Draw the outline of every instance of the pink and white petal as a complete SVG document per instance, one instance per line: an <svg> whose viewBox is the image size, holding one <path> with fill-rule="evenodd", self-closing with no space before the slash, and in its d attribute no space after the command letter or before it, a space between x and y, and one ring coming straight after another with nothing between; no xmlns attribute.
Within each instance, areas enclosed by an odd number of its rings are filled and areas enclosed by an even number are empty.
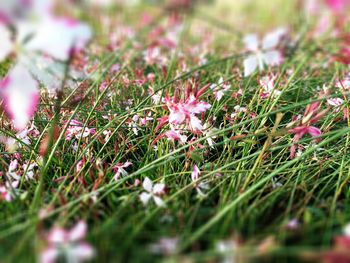
<svg viewBox="0 0 350 263"><path fill-rule="evenodd" d="M214 93L217 101L220 101L224 95L224 92L221 90L217 90L219 91L215 91Z"/></svg>
<svg viewBox="0 0 350 263"><path fill-rule="evenodd" d="M160 194L164 193L165 188L165 184L162 183L158 183L154 185L153 189L153 193L156 194Z"/></svg>
<svg viewBox="0 0 350 263"><path fill-rule="evenodd" d="M54 247L50 247L41 252L40 257L40 263L52 263L56 262L56 258L58 257L59 253L59 251Z"/></svg>
<svg viewBox="0 0 350 263"><path fill-rule="evenodd" d="M121 166L124 168L126 168L132 165L132 162L128 161L126 162Z"/></svg>
<svg viewBox="0 0 350 263"><path fill-rule="evenodd" d="M11 34L7 27L4 24L3 26L0 22L0 40L1 38L0 45L0 62L4 60L11 52L13 48L13 44L11 40Z"/></svg>
<svg viewBox="0 0 350 263"><path fill-rule="evenodd" d="M180 124L184 122L182 121L184 121L186 117L184 113L182 111L176 110L175 111L171 110L170 109L169 121L170 123L175 124Z"/></svg>
<svg viewBox="0 0 350 263"><path fill-rule="evenodd" d="M196 166L198 165L194 165L193 172L192 170L191 177L192 181L195 181L199 179L200 171L198 167Z"/></svg>
<svg viewBox="0 0 350 263"><path fill-rule="evenodd" d="M195 131L202 131L203 129L203 127L200 118L199 120L196 116L192 115L190 117L190 128Z"/></svg>
<svg viewBox="0 0 350 263"><path fill-rule="evenodd" d="M33 115L36 110L39 101L39 97L38 84L33 78L26 68L18 64L14 67L0 84L0 93L1 97L4 101L5 110L6 110L9 116L13 121L16 128L20 130L25 128L28 122Z"/></svg>
<svg viewBox="0 0 350 263"><path fill-rule="evenodd" d="M258 36L255 34L247 34L243 39L243 41L245 45L246 49L250 50L251 51L257 51L259 48L259 43Z"/></svg>
<svg viewBox="0 0 350 263"><path fill-rule="evenodd" d="M330 98L332 99L327 99L327 103L331 106L337 107L343 104L344 102L344 100L340 98Z"/></svg>
<svg viewBox="0 0 350 263"><path fill-rule="evenodd" d="M257 69L258 65L258 60L256 56L254 55L250 55L245 59L243 63L244 65L244 76L246 77L250 75Z"/></svg>
<svg viewBox="0 0 350 263"><path fill-rule="evenodd" d="M210 104L202 101L197 103L193 106L195 107L191 107L190 110L191 113L196 114L204 112L210 108L211 106Z"/></svg>
<svg viewBox="0 0 350 263"><path fill-rule="evenodd" d="M283 56L281 52L276 50L271 50L273 51L270 51L263 53L263 59L266 64L272 66L276 66L282 64L283 60Z"/></svg>
<svg viewBox="0 0 350 263"><path fill-rule="evenodd" d="M26 49L29 51L37 51L42 52L55 58L61 60L65 61L69 58L71 49L82 49L89 40L92 34L90 29L87 25L77 22L73 20L65 19L61 19L47 18L41 20L36 26L36 30L33 37L26 45Z"/></svg>
<svg viewBox="0 0 350 263"><path fill-rule="evenodd" d="M262 49L265 50L272 49L276 47L279 43L283 36L286 35L287 31L285 28L280 28L276 30L267 34L264 38L262 42Z"/></svg>
<svg viewBox="0 0 350 263"><path fill-rule="evenodd" d="M50 243L59 244L57 243L62 243L66 242L66 240L67 232L63 228L56 226L50 231L50 232L47 239Z"/></svg>
<svg viewBox="0 0 350 263"><path fill-rule="evenodd" d="M321 133L320 129L317 128L313 126L309 126L311 127L308 127L308 132L312 137L316 137L321 135Z"/></svg>
<svg viewBox="0 0 350 263"><path fill-rule="evenodd" d="M153 184L151 180L147 177L146 177L143 182L143 187L146 191L151 192L152 192L153 188Z"/></svg>
<svg viewBox="0 0 350 263"><path fill-rule="evenodd" d="M29 6L28 5L28 1L22 0L13 0L11 1L0 1L0 23L10 24L10 23L19 18L23 15Z"/></svg>
<svg viewBox="0 0 350 263"><path fill-rule="evenodd" d="M82 239L86 236L87 228L87 224L83 221L79 221L69 232L68 237L69 241L73 241L74 242Z"/></svg>
<svg viewBox="0 0 350 263"><path fill-rule="evenodd" d="M161 207L165 207L165 203L164 202L161 198L157 196L153 196L154 202L155 202L157 206Z"/></svg>
<svg viewBox="0 0 350 263"><path fill-rule="evenodd" d="M141 193L139 197L142 203L145 205L147 204L152 196L150 193L142 192L144 193Z"/></svg>

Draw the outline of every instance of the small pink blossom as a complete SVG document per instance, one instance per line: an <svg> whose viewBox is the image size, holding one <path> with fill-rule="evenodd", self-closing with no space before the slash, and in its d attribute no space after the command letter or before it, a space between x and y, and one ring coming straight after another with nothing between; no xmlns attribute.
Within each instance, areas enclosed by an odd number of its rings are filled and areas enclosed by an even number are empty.
<svg viewBox="0 0 350 263"><path fill-rule="evenodd" d="M170 113L168 120L170 124L178 125L182 124L186 122L189 128L194 131L202 131L203 128L201 120L195 114L203 113L208 110L212 106L208 103L203 101L198 101L197 97L192 95L184 102L176 102L174 97L172 100L168 97L165 98L166 103Z"/></svg>
<svg viewBox="0 0 350 263"><path fill-rule="evenodd" d="M213 84L209 87L212 89L217 101L220 101L228 90L231 88L231 85L228 84L224 82L223 78L222 77L218 80L217 84Z"/></svg>
<svg viewBox="0 0 350 263"><path fill-rule="evenodd" d="M201 171L199 169L197 165L194 165L193 170L191 174L191 178L192 180L195 184L195 188L197 192L200 197L204 197L207 195L203 193L203 190L207 190L209 189L209 185L207 183L203 182L198 182L199 180L200 175Z"/></svg>
<svg viewBox="0 0 350 263"><path fill-rule="evenodd" d="M275 88L275 81L277 77L278 76L264 76L258 80L258 82L262 89L262 91L260 94L260 95L262 99L266 99L270 97L270 96L275 97L279 96L281 93L282 92L276 89Z"/></svg>
<svg viewBox="0 0 350 263"><path fill-rule="evenodd" d="M113 178L115 179L113 180L117 180L121 177L119 176L127 176L128 174L128 172L124 169L132 165L132 163L128 161L127 162L123 163L125 164L119 163L113 167L113 172L114 170L115 174Z"/></svg>
<svg viewBox="0 0 350 263"><path fill-rule="evenodd" d="M73 139L74 137L79 140L81 138L85 138L96 133L96 130L93 128L84 127L84 124L81 122L74 119L70 121L68 125L69 125L66 131L65 137L67 141L69 141Z"/></svg>
<svg viewBox="0 0 350 263"><path fill-rule="evenodd" d="M290 149L290 157L294 159L295 155L297 147L297 142L306 134L308 134L313 137L317 137L321 135L321 131L317 127L313 126L312 125L317 122L326 114L328 110L319 111L320 109L320 102L314 102L306 107L303 118L300 120L296 119L286 126L288 127L292 126L297 122L299 122L298 126L294 128L288 130L288 132L294 134L293 143L292 147Z"/></svg>

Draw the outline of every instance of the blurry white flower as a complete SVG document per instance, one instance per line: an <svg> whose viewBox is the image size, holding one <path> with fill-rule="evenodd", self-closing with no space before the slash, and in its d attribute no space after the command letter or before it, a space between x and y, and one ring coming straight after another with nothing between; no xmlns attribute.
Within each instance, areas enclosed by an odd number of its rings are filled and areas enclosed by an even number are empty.
<svg viewBox="0 0 350 263"><path fill-rule="evenodd" d="M250 34L244 37L243 41L245 44L247 50L250 51L250 55L244 60L244 76L246 77L253 73L258 67L261 72L266 64L272 66L281 64L283 61L283 56L282 52L277 49L277 47L281 39L286 33L286 29L281 28L269 33L265 36L261 42L259 40L257 34Z"/></svg>
<svg viewBox="0 0 350 263"><path fill-rule="evenodd" d="M160 196L163 194L164 194L165 189L165 185L162 183L158 183L154 185L153 184L151 180L147 177L146 177L143 182L143 187L145 191L140 194L140 199L144 205L147 205L149 203L150 199L153 199L156 205L160 207L164 207L165 205L164 201L162 200Z"/></svg>
<svg viewBox="0 0 350 263"><path fill-rule="evenodd" d="M48 246L41 252L40 259L40 263L52 263L57 262L58 258L62 256L65 258L66 262L73 263L77 263L86 261L91 259L94 255L94 250L91 245L84 241L86 234L87 230L87 226L85 222L79 221L74 227L69 230L56 226L52 228L48 234L47 239Z"/></svg>

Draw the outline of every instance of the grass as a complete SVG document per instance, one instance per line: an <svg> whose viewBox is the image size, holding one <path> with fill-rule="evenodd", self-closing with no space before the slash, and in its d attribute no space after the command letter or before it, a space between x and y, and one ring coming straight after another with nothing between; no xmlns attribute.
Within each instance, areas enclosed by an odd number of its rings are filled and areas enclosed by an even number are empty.
<svg viewBox="0 0 350 263"><path fill-rule="evenodd" d="M43 232L55 223L64 226L70 226L79 219L85 219L89 226L88 240L96 250L95 262L217 262L222 256L216 248L219 241L231 240L240 245L237 251L240 262L291 262L302 261L330 248L334 238L350 220L350 208L349 123L343 119L343 110L329 112L317 125L323 132L316 144L306 135L299 143L306 148L297 158L289 159L289 150L292 145L292 136L285 127L294 116L303 113L306 106L315 101L321 101L324 108L327 102L317 96L323 84L332 88L328 98L341 96L332 83L346 73L346 67L336 63L323 66L329 59L329 54L334 48L334 43L321 39L316 42L305 35L307 31L299 14L289 22L295 31L293 35L302 34L299 43L281 67L270 68L265 72L278 74L276 85L282 92L277 98L261 99L257 77L265 74L257 72L247 79L241 76L244 55L238 34L245 34L231 26L214 13L209 16L207 7L185 16L177 51L163 50L168 60L163 67L158 64L146 65L141 55L149 43L148 35L156 25L166 22L166 15L160 7L144 6L123 13L109 10L112 26L118 28L122 23L137 27L137 18L146 10L158 18L154 23L136 31L135 38L124 40L119 48L110 53L105 46L106 38L97 20L109 14L97 13L95 18L87 15L99 34L85 55L90 66L97 61L97 67L78 85L66 83L59 113L55 115L53 99L43 92L41 103L33 121L40 134L31 137L31 145L21 145L16 151L21 154L21 160L38 162L35 180L21 180L19 195L11 202L0 201L0 257L2 262L33 262L42 246ZM157 131L158 118L170 114L163 104L154 104L148 92L149 84L163 95L176 93L183 97L187 85L193 82L197 88L217 82L221 76L232 87L218 102L209 88L200 98L213 106L203 116L204 122L209 122L217 129L214 147L210 147L207 140L211 135L189 135L195 140L184 145L164 139L153 142L160 133L170 130L168 125ZM143 186L134 184L136 179L143 181L147 176L154 182L164 182L168 190L163 198L167 208L158 207L153 204L145 206L138 200ZM175 237L180 240L175 254L164 256L151 254L148 246L163 237ZM66 140L67 124L72 118L81 121L85 127L96 129L96 133L85 138ZM198 55L191 55L191 47L201 48L203 37L197 29L212 33L204 63L198 64ZM200 180L210 184L205 197L198 197L190 175L195 164L201 171ZM44 157L39 153L43 138L58 125L58 132ZM127 160L133 163L127 170L128 174L115 181L112 167ZM5 173L13 154L1 147L0 168ZM138 133L133 133L133 116L146 117L148 113L154 119L143 126L137 125ZM144 77L149 73L154 73L154 82L138 85L132 81ZM240 112L235 120L228 120L236 105L246 107L246 112ZM285 227L291 219L297 219L300 225L295 231ZM7 136L16 136L5 122L0 131ZM111 74L109 69L118 62L121 68L119 72ZM39 210L48 210L44 220L38 218ZM244 93L239 97L230 96L241 89ZM79 172L76 168L81 160L86 161ZM111 136L104 141L104 131L111 131ZM182 71L181 66L185 60L189 71ZM108 121L103 116L108 114L115 116ZM0 72L1 76L8 66L2 65ZM105 80L106 90L98 89ZM261 28L272 26L267 22ZM252 10L252 20L257 19ZM120 16L113 21L116 12ZM125 79L131 80L127 86Z"/></svg>

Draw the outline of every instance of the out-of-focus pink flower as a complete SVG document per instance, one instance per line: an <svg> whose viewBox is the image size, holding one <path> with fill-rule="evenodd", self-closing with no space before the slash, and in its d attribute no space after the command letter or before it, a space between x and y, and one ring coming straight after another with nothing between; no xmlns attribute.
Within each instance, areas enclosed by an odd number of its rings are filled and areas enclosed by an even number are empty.
<svg viewBox="0 0 350 263"><path fill-rule="evenodd" d="M199 179L200 171L197 165L194 165L193 170L191 174L191 177L192 181L197 181Z"/></svg>
<svg viewBox="0 0 350 263"><path fill-rule="evenodd" d="M204 197L207 195L203 193L203 190L207 190L209 189L209 185L206 183L202 181L200 182L198 181L200 176L201 171L199 169L197 165L194 165L193 170L191 174L191 178L192 180L195 184L195 188L197 192L200 197Z"/></svg>
<svg viewBox="0 0 350 263"><path fill-rule="evenodd" d="M342 89L346 90L350 89L350 73L347 77L342 80L338 80L335 84L336 87L342 90L344 90Z"/></svg>
<svg viewBox="0 0 350 263"><path fill-rule="evenodd" d="M91 36L91 32L89 27L69 18L57 17L52 13L52 1L33 0L33 1L18 0L16 1L1 1L0 6L0 36L1 40L0 49L0 63L12 53L16 54L16 63L7 76L0 81L0 98L5 101L5 108L8 114L13 121L16 128L20 130L25 128L26 124L33 115L36 109L39 99L38 84L32 75L34 70L37 66L32 59L38 52L42 56L49 56L55 59L65 61L70 57L73 49L82 49ZM13 37L9 27L14 28L16 33Z"/></svg>
<svg viewBox="0 0 350 263"><path fill-rule="evenodd" d="M37 89L37 83L26 69L21 65L19 64L10 70L9 74L0 82L0 97L3 98L5 108L9 116L13 121L16 128L20 130L24 129L30 119L33 115L37 107L39 100L39 93Z"/></svg>
<svg viewBox="0 0 350 263"><path fill-rule="evenodd" d="M254 34L250 34L244 37L243 41L245 45L246 49L250 54L244 61L244 76L246 77L252 74L258 67L261 72L264 69L265 65L272 66L280 65L283 61L283 55L281 51L277 49L277 47L282 39L287 33L286 29L280 28L266 35L260 43L258 36Z"/></svg>
<svg viewBox="0 0 350 263"><path fill-rule="evenodd" d="M0 186L0 199L4 200L8 202L10 202L12 199L12 197L10 193L6 187L4 186Z"/></svg>
<svg viewBox="0 0 350 263"><path fill-rule="evenodd" d="M327 5L333 12L338 13L344 12L350 5L350 0L325 0L325 2Z"/></svg>
<svg viewBox="0 0 350 263"><path fill-rule="evenodd" d="M150 250L152 253L166 255L170 255L175 254L179 244L179 239L177 238L167 238L163 237L156 243L150 245Z"/></svg>
<svg viewBox="0 0 350 263"><path fill-rule="evenodd" d="M94 251L93 247L84 240L86 235L87 229L87 224L83 221L79 221L74 227L69 230L56 226L52 228L48 234L46 239L47 243L47 247L41 252L40 258L40 262L45 263L52 263L57 262L57 259L61 256L65 257L68 262L83 262L91 259L94 255Z"/></svg>

